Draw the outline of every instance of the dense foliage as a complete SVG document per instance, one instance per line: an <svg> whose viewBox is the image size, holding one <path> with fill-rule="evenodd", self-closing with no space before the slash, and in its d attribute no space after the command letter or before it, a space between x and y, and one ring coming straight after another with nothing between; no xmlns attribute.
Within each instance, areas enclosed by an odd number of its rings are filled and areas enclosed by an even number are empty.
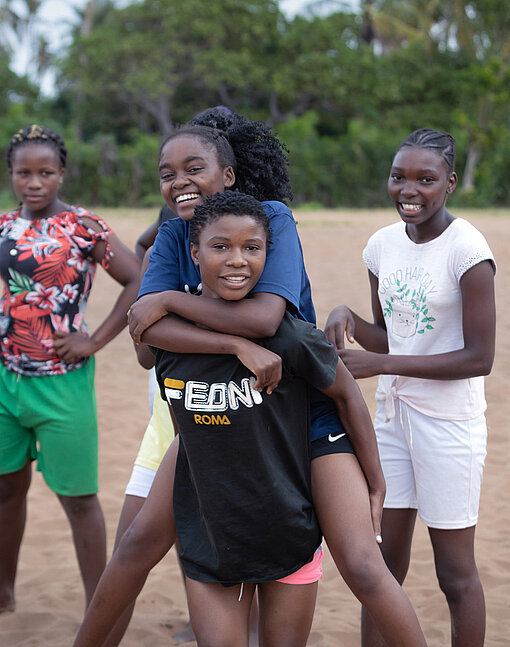
<svg viewBox="0 0 510 647"><path fill-rule="evenodd" d="M291 174L296 203L311 202L327 205L387 205L385 186L389 164L396 145L410 130L425 126L451 131L458 141L458 171L462 182L454 200L467 206L510 205L510 13L501 0L364 0L359 14L345 12L343 3L329 2L330 13L299 15L290 20L280 11L277 0L140 0L117 7L113 0L90 0L77 20L69 47L50 60L40 55L44 34L33 45L33 54L57 71L54 97L40 96L37 72L21 78L9 69L9 60L29 21L35 34L41 2L27 2L24 20L14 20L19 2L3 2L0 14L0 34L5 35L0 46L0 148L5 148L13 131L27 123L40 122L64 134L71 154L65 198L90 205L146 205L159 203L156 158L160 137L205 107L220 104L273 125L291 151ZM0 183L0 201L6 203L8 175Z"/></svg>

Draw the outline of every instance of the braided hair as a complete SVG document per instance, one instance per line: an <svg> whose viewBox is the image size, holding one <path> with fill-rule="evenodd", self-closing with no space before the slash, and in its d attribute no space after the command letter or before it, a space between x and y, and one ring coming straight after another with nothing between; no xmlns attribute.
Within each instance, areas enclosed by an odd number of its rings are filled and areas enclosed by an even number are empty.
<svg viewBox="0 0 510 647"><path fill-rule="evenodd" d="M190 241L198 246L198 240L201 232L209 223L213 222L226 215L243 216L250 216L264 229L266 236L266 246L269 246L271 235L269 220L261 203L252 196L236 191L227 190L227 191L208 196L201 205L195 206L194 216L190 222Z"/></svg>
<svg viewBox="0 0 510 647"><path fill-rule="evenodd" d="M260 201L275 200L284 202L293 198L288 173L289 160L287 148L263 121L251 121L240 115L235 115L231 124L225 130L199 125L186 125L174 131L163 142L160 148L160 155L163 148L170 140L182 135L197 136L216 149L219 164L223 167L232 166L236 177L234 188L255 198Z"/></svg>
<svg viewBox="0 0 510 647"><path fill-rule="evenodd" d="M396 153L405 147L418 147L433 150L441 156L451 174L455 169L455 158L456 154L455 145L455 139L448 133L427 128L423 128L415 131L408 135L398 147Z"/></svg>
<svg viewBox="0 0 510 647"><path fill-rule="evenodd" d="M24 145L33 143L40 144L48 144L52 146L57 154L61 168L65 168L67 157L67 150L64 141L60 135L53 130L34 124L20 129L10 140L6 155L8 169L12 170L12 160L13 154L16 148Z"/></svg>

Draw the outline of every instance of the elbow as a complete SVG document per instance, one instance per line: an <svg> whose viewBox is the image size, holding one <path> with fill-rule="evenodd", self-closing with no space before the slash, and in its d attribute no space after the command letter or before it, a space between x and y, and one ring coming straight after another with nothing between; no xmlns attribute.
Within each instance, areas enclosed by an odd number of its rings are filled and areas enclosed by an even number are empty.
<svg viewBox="0 0 510 647"><path fill-rule="evenodd" d="M278 329L281 322L275 323L268 321L261 321L259 325L253 326L251 330L248 331L248 334L245 332L241 335L250 339L269 338L273 337L276 333Z"/></svg>
<svg viewBox="0 0 510 647"><path fill-rule="evenodd" d="M480 368L480 372L479 375L484 376L488 376L491 372L493 364L493 358L490 358L483 362Z"/></svg>
<svg viewBox="0 0 510 647"><path fill-rule="evenodd" d="M261 331L260 337L273 337L278 330L281 323L281 319L277 322L265 321Z"/></svg>
<svg viewBox="0 0 510 647"><path fill-rule="evenodd" d="M481 356L477 358L473 358L471 363L471 367L470 376L485 376L489 375L491 371L493 366L494 356L494 352L489 353L485 353Z"/></svg>
<svg viewBox="0 0 510 647"><path fill-rule="evenodd" d="M274 336L281 325L282 317L277 317L273 316L262 308L263 316L257 313L257 316L251 316L249 320L244 319L242 329L237 331L232 330L230 334L238 334L243 337L250 339L266 338L270 338Z"/></svg>

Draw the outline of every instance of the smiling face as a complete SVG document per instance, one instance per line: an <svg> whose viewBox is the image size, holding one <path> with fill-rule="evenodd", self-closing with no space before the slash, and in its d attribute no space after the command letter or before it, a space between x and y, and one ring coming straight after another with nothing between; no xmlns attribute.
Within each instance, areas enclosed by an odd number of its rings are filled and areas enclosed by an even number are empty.
<svg viewBox="0 0 510 647"><path fill-rule="evenodd" d="M53 215L58 212L59 201L57 195L63 180L64 170L61 166L56 150L52 145L43 143L28 143L16 147L13 153L10 172L15 193L17 197L23 205L22 210L23 216L30 218L43 218Z"/></svg>
<svg viewBox="0 0 510 647"><path fill-rule="evenodd" d="M437 236L446 228L453 218L447 211L445 206L448 195L455 189L457 181L456 172L450 172L441 155L429 149L417 147L405 147L398 151L394 158L388 182L388 192L401 218L406 224L406 230L409 236L416 242L423 242Z"/></svg>
<svg viewBox="0 0 510 647"><path fill-rule="evenodd" d="M163 147L160 158L160 187L161 193L167 204L177 216L185 220L192 220L195 206L202 204L206 197L225 190L233 186L235 177L232 167L221 168L216 150L213 145L196 135L184 134L170 139Z"/></svg>
<svg viewBox="0 0 510 647"><path fill-rule="evenodd" d="M240 300L251 291L258 281L264 268L267 243L266 233L262 225L250 215L223 215L204 226L199 235L199 245L191 244L191 254L194 261L199 267L202 281L203 296L235 301Z"/></svg>

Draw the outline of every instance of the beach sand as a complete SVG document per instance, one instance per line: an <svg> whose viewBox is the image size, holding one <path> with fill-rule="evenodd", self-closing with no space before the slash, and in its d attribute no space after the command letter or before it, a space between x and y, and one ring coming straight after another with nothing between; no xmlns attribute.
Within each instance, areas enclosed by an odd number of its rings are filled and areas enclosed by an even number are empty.
<svg viewBox="0 0 510 647"><path fill-rule="evenodd" d="M486 381L488 408L489 441L476 540L476 555L487 603L487 647L510 645L510 456L507 423L510 413L510 381L507 367L510 363L510 290L504 286L510 282L510 256L508 252L509 220L496 212L472 215L464 214L487 238L499 264L496 281L498 314L497 351L493 371ZM0 646L5 647L70 647L82 616L84 597L67 521L54 495L48 490L40 474L35 472L29 495L28 519L20 556L16 591L17 611L0 616ZM149 416L147 397L147 372L138 365L126 330L96 356L96 382L100 435L100 497L106 520L110 553L127 480ZM371 232L395 220L394 211L298 212L296 216L317 311L318 326L323 326L331 307L344 302L364 316L370 317L368 278L360 254ZM126 647L159 647L176 645L171 636L183 628L187 619L186 603L175 554L173 550L151 573L137 603L133 620L122 644ZM359 643L359 604L339 576L327 551L309 645L315 647L357 647ZM449 645L449 616L445 600L437 586L427 529L418 521L413 546L412 561L405 588L416 609L430 647ZM99 268L86 318L92 329L100 322L110 307L118 286ZM102 212L108 222L125 242L132 246L140 232L150 223L150 217L118 216ZM369 407L373 413L376 379L359 381Z"/></svg>

